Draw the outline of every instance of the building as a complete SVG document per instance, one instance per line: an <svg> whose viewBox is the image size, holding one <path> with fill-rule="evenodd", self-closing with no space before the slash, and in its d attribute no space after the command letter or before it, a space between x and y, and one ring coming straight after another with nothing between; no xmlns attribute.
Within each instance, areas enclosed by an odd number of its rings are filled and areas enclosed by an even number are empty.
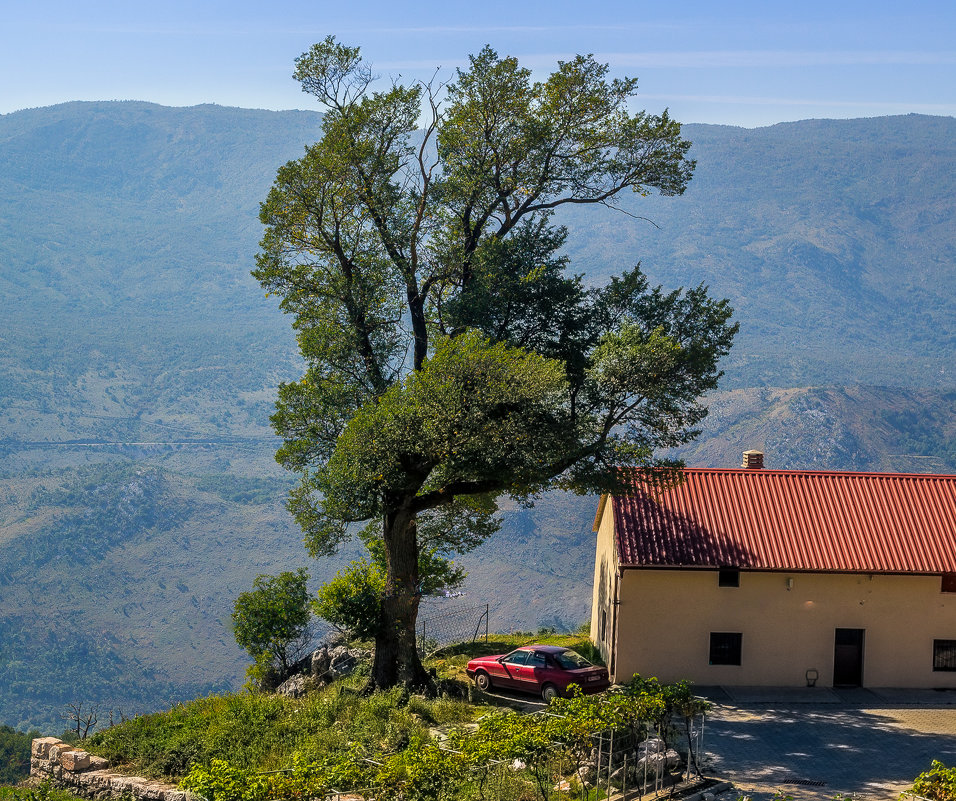
<svg viewBox="0 0 956 801"><path fill-rule="evenodd" d="M626 682L634 672L668 681L683 679L706 685L842 686L956 688L956 476L776 470L763 469L763 453L747 451L742 469L685 469L679 485L661 488L637 479L628 495L601 498L593 527L597 535L591 635L609 667L613 681Z"/></svg>

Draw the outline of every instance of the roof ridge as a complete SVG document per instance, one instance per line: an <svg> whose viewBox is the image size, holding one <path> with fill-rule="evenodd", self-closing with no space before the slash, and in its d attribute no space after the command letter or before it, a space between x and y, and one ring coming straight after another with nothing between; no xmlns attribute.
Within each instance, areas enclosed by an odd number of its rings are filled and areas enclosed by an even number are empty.
<svg viewBox="0 0 956 801"><path fill-rule="evenodd" d="M781 474L801 476L810 476L817 475L859 477L888 478L915 478L927 480L934 479L951 480L956 479L956 474L936 473L913 473L891 472L812 469L760 468L744 468L682 467L681 472L743 474L759 475L764 474Z"/></svg>

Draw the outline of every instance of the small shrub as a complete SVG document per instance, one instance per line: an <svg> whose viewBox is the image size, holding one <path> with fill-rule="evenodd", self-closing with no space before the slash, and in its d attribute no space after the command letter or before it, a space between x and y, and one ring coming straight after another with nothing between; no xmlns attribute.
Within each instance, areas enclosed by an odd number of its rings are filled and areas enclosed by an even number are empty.
<svg viewBox="0 0 956 801"><path fill-rule="evenodd" d="M947 767L938 760L933 760L930 770L924 772L917 776L913 784L913 792L933 801L956 801L956 768Z"/></svg>

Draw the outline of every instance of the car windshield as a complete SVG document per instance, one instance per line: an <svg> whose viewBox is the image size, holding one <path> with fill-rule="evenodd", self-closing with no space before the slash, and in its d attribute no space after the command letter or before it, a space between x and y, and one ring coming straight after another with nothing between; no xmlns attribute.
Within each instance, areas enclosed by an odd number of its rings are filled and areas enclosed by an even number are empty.
<svg viewBox="0 0 956 801"><path fill-rule="evenodd" d="M582 668L591 667L591 663L573 650L569 649L553 654L554 659L560 668L570 670Z"/></svg>

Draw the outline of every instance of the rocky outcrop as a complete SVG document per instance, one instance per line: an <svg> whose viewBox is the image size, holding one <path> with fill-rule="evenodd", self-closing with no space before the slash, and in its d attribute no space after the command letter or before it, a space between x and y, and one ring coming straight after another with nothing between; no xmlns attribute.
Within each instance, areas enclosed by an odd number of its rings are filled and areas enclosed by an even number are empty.
<svg viewBox="0 0 956 801"><path fill-rule="evenodd" d="M275 689L275 693L294 698L300 697L314 689L324 686L337 678L349 675L356 667L360 661L369 659L371 655L368 650L352 648L342 644L337 645L324 645L297 663L293 668L294 674Z"/></svg>
<svg viewBox="0 0 956 801"><path fill-rule="evenodd" d="M111 772L107 760L53 737L33 739L31 755L31 778L38 781L49 780L56 786L67 790L80 797L92 799L132 798L150 801L198 801L197 797L174 786L153 780Z"/></svg>

